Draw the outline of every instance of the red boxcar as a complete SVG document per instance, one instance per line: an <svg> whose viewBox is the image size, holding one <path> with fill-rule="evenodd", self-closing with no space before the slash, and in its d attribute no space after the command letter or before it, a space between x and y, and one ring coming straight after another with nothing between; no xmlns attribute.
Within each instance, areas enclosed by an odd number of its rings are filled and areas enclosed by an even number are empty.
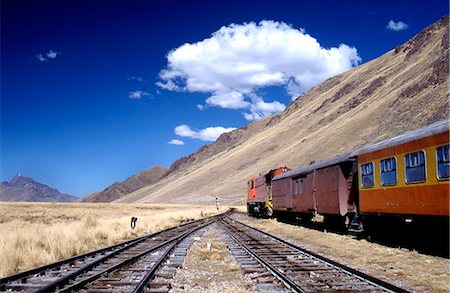
<svg viewBox="0 0 450 293"><path fill-rule="evenodd" d="M348 154L298 168L277 176L273 178L272 185L273 190L272 195L273 208L275 213L280 216L297 217L309 220L316 214L320 214L329 218L335 216L345 219L347 216L352 218L356 211L355 201L357 188L353 187L356 183L357 160Z"/></svg>

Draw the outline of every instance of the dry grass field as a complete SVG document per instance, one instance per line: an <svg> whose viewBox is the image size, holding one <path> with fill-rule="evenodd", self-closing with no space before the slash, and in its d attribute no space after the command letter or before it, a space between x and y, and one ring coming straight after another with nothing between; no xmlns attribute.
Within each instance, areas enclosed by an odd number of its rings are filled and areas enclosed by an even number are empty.
<svg viewBox="0 0 450 293"><path fill-rule="evenodd" d="M20 203L0 203L0 277L8 276L20 270L26 270L107 246L152 232L175 226L190 219L196 219L217 213L216 206L136 204L104 204ZM130 228L130 219L133 215L139 217L135 230ZM221 211L225 210L222 206Z"/></svg>

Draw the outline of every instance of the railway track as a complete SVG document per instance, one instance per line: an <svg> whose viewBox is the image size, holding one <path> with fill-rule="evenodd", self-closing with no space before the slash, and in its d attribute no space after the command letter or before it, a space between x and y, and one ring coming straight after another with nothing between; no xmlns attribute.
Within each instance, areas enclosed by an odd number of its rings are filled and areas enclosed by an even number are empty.
<svg viewBox="0 0 450 293"><path fill-rule="evenodd" d="M68 259L14 275L0 280L0 291L17 292L71 292L75 291L84 292L144 292L164 292L169 290L170 284L169 280L175 273L176 267L181 266L185 254L196 236L201 230L229 213L227 213L195 221L106 248Z"/></svg>
<svg viewBox="0 0 450 293"><path fill-rule="evenodd" d="M281 291L285 290L297 292L351 292L407 292L405 290L340 264L308 251L262 231L229 218L225 218L217 222L227 233L232 241L228 246L245 272L251 273L258 284L258 290L265 291Z"/></svg>
<svg viewBox="0 0 450 293"><path fill-rule="evenodd" d="M172 279L177 269L182 266L185 255L196 237L200 237L207 227L214 223L218 224L225 233L227 245L246 274L251 273L259 291L330 292L342 291L391 292L407 292L402 289L317 255L264 232L229 218L228 213L188 223L103 249L17 274L0 280L0 291L15 292L166 292L170 290Z"/></svg>

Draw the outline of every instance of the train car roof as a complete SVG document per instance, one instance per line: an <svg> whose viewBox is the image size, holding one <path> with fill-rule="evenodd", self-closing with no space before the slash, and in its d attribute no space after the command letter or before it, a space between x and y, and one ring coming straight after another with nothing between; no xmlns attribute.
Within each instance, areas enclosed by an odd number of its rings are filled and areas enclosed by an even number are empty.
<svg viewBox="0 0 450 293"><path fill-rule="evenodd" d="M415 130L409 131L403 134L377 143L357 150L350 153L343 154L330 159L325 160L305 166L300 167L276 176L271 180L275 181L288 177L291 177L312 172L312 171L334 165L338 164L342 162L356 160L356 157L363 154L369 153L393 146L413 141L433 135L445 132L450 130L450 119L447 119L433 123L427 126Z"/></svg>
<svg viewBox="0 0 450 293"><path fill-rule="evenodd" d="M409 131L401 135L385 140L357 150L352 152L350 156L355 157L364 154L370 153L387 148L409 142L417 140L423 138L449 131L450 127L450 119L447 119L433 123L429 125L415 130Z"/></svg>
<svg viewBox="0 0 450 293"><path fill-rule="evenodd" d="M321 169L326 167L334 165L347 161L352 161L356 159L352 158L351 153L345 153L347 154L340 155L330 159L325 160L305 166L300 167L276 176L272 179L274 181L282 179L288 177L293 177L298 175L305 174L309 173L315 170Z"/></svg>

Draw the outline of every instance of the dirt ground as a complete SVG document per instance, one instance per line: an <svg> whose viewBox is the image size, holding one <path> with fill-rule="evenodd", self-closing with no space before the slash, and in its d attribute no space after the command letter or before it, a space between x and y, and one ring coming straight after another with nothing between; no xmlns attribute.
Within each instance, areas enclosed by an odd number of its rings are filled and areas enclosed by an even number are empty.
<svg viewBox="0 0 450 293"><path fill-rule="evenodd" d="M419 292L450 292L450 260L444 258L427 255L401 248L392 248L369 242L363 239L358 240L346 235L340 235L333 233L329 233L278 222L274 219L260 219L252 218L241 212L233 215L235 219L270 233L311 251L383 280L410 291Z"/></svg>
<svg viewBox="0 0 450 293"><path fill-rule="evenodd" d="M196 241L188 252L182 268L178 269L177 273L172 283L172 290L169 292L237 292L243 293L250 292L256 292L254 285L249 277L245 276L242 272L233 255L229 253L226 246L220 238L218 226L213 226L206 231L201 238Z"/></svg>

